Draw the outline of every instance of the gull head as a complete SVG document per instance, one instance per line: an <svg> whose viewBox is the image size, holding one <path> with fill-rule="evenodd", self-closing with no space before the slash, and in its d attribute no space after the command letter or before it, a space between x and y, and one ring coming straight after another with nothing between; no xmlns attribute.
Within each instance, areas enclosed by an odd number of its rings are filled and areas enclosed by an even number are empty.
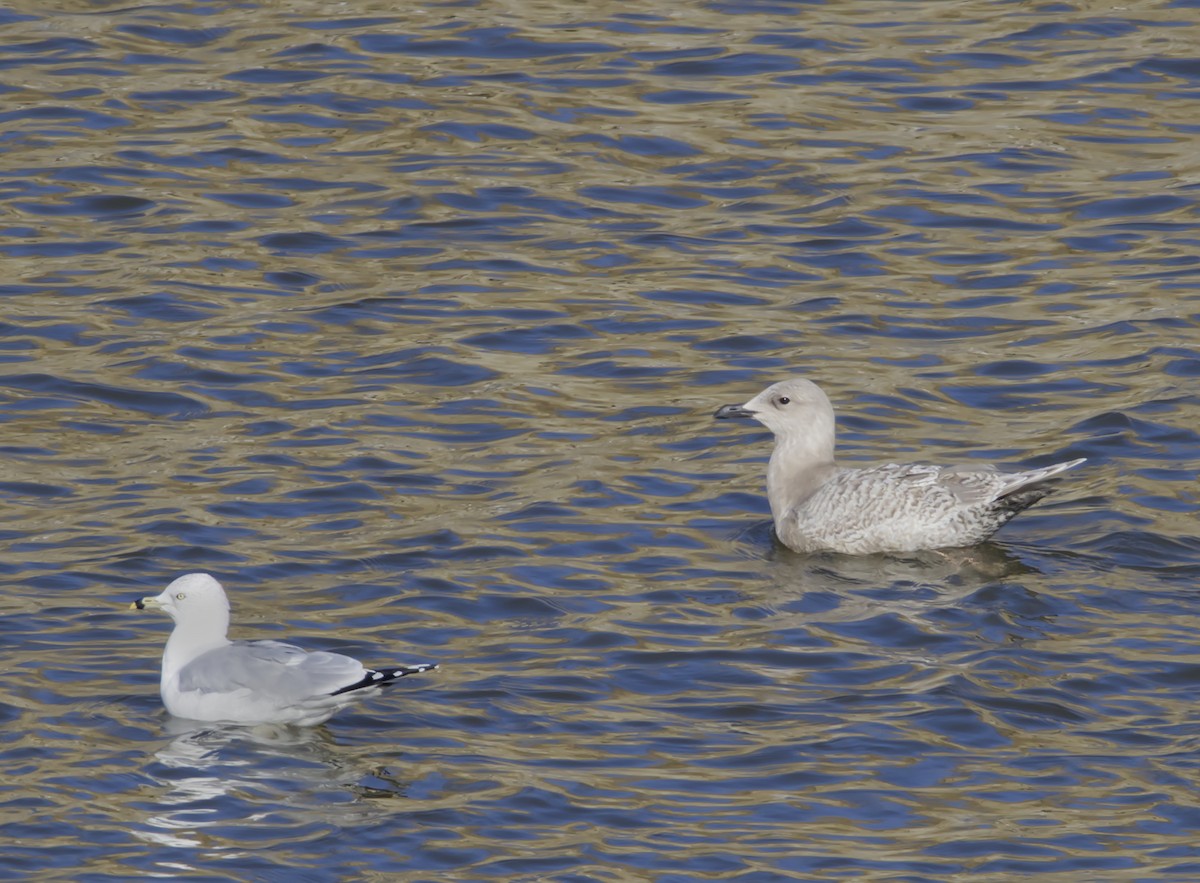
<svg viewBox="0 0 1200 883"><path fill-rule="evenodd" d="M137 609L153 608L162 610L178 623L184 619L206 621L228 621L229 604L223 588L217 580L205 573L194 573L182 576L174 580L159 595L136 599L130 606Z"/></svg>
<svg viewBox="0 0 1200 883"><path fill-rule="evenodd" d="M828 424L831 434L833 413L832 405L823 391L813 382L803 378L793 378L773 384L742 405L724 405L714 413L716 419L753 418L767 427L781 440L814 432L815 425Z"/></svg>

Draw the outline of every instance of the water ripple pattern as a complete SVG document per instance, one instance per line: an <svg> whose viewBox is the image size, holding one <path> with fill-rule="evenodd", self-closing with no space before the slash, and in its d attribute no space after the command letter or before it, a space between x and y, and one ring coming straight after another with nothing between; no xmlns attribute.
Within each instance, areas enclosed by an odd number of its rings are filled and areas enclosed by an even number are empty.
<svg viewBox="0 0 1200 883"><path fill-rule="evenodd" d="M19 0L2 10L0 377L3 835L0 880L741 880L1200 880L1198 502L1200 7L1194 0L1091 2L703 0L685 5L537 2L43 5ZM792 374L817 380L837 405L844 461L995 462L1015 470L1086 456L1058 492L977 548L893 558L792 555L773 539L762 481L768 434L712 422L712 410ZM283 638L381 665L400 657L442 665L314 729L198 727L165 715L157 691L165 622L129 615L127 602L198 570L228 586L240 638Z"/></svg>

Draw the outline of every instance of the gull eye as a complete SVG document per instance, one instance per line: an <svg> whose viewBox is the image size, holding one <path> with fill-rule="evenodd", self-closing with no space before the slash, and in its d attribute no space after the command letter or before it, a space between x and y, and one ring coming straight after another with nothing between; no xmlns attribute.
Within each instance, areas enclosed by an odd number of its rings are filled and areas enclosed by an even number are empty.
<svg viewBox="0 0 1200 883"><path fill-rule="evenodd" d="M778 400L779 405L786 405L790 403L791 399L786 396L781 396Z"/></svg>
<svg viewBox="0 0 1200 883"><path fill-rule="evenodd" d="M179 601L185 600L184 599L186 594L181 592L176 594L175 599Z"/></svg>

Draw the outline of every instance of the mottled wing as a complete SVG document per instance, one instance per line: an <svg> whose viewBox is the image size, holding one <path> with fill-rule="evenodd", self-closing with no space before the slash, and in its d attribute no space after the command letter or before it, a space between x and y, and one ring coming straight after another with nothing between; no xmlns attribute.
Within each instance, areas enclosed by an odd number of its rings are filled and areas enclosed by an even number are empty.
<svg viewBox="0 0 1200 883"><path fill-rule="evenodd" d="M1025 473L1003 474L986 465L944 467L921 464L890 464L862 469L842 469L776 522L776 532L784 543L796 551L832 550L857 554L881 551L905 551L967 545L983 540L1023 509L1049 492L1052 477L1082 461L1073 461Z"/></svg>
<svg viewBox="0 0 1200 883"><path fill-rule="evenodd" d="M974 505L993 501L1000 492L1004 484L1004 477L993 466L986 464L974 464L943 467L932 467L940 470L936 480L964 505Z"/></svg>
<svg viewBox="0 0 1200 883"><path fill-rule="evenodd" d="M953 466L948 467L925 464L889 464L857 471L859 479L882 478L885 487L894 482L893 492L906 496L911 495L911 503L928 503L947 494L953 499L946 498L946 502L956 501L965 505L972 505L993 499L1002 484L999 473L990 465Z"/></svg>
<svg viewBox="0 0 1200 883"><path fill-rule="evenodd" d="M976 529L964 519L965 513L987 505L996 473L954 470L947 476L943 467L921 464L890 464L862 469L843 469L776 527L781 539L794 550L831 549L856 553L884 550L897 551L962 544L971 541Z"/></svg>

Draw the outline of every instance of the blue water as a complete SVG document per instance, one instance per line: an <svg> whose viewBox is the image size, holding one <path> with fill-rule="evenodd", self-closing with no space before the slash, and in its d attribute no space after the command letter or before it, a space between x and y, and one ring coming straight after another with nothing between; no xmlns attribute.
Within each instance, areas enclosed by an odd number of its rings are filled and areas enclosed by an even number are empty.
<svg viewBox="0 0 1200 883"><path fill-rule="evenodd" d="M394 880L1119 880L1200 879L1197 470L1200 357L1197 4L779 2L641 7L567 4L275 5L10 6L2 23L0 336L2 611L0 619L0 880ZM887 558L794 555L773 541L762 480L770 437L759 427L712 422L712 411L793 373L817 380L836 404L843 461L997 462L1015 468L1087 456L1056 493L979 548ZM127 603L197 569L226 583L238 637L282 638L376 663L440 662L313 730L200 726L166 716L156 687L168 622Z"/></svg>

